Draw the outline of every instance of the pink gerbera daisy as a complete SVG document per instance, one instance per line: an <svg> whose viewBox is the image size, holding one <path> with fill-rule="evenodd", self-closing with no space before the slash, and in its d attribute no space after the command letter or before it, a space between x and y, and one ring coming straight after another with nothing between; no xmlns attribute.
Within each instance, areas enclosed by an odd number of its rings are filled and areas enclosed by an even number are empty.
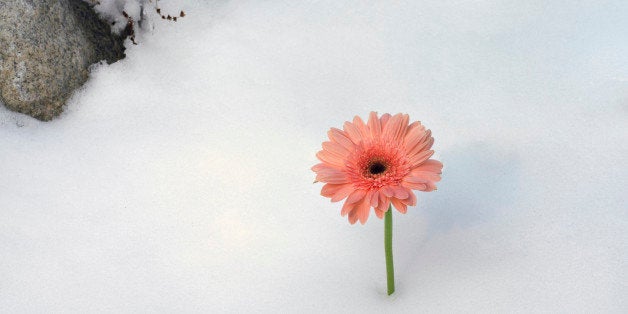
<svg viewBox="0 0 628 314"><path fill-rule="evenodd" d="M367 124L357 115L352 122L345 122L343 130L332 128L328 133L330 141L324 142L321 150L316 155L321 162L311 168L316 174L316 181L327 183L322 187L321 195L331 198L332 203L346 198L341 211L342 216L348 215L348 220L352 224L359 220L363 224L367 221L371 206L380 219L392 204L400 213L406 213L408 207L416 204L416 197L412 190L418 190L428 192L436 189L435 183L439 181L443 163L429 158L435 153L431 149L434 140L430 132L419 122L409 123L409 116L405 114L384 114L379 118L376 112L371 112Z"/></svg>

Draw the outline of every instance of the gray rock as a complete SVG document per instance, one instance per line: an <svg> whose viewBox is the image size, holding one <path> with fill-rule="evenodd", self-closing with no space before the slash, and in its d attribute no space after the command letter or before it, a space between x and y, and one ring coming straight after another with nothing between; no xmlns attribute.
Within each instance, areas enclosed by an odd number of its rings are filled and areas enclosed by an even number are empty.
<svg viewBox="0 0 628 314"><path fill-rule="evenodd" d="M92 8L82 0L0 0L0 99L8 109L27 114L41 120L48 121L62 112L62 107L75 89L81 86L88 78L89 66L102 60L111 63L124 57L123 37L112 35L108 24L100 20Z"/></svg>

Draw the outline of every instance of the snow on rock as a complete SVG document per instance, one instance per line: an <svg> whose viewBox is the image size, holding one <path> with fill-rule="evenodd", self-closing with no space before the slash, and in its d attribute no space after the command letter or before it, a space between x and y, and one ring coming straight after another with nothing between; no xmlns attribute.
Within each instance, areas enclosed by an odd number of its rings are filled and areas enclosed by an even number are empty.
<svg viewBox="0 0 628 314"><path fill-rule="evenodd" d="M149 5L153 1L141 0L82 0L92 5L94 9L102 18L110 23L114 32L119 33L123 31L127 24L129 17L135 21L139 21L142 20L141 11L141 6Z"/></svg>

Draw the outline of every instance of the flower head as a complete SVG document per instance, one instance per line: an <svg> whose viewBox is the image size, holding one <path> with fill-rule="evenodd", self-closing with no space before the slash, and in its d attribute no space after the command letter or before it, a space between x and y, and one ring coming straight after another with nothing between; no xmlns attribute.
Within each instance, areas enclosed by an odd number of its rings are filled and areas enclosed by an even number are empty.
<svg viewBox="0 0 628 314"><path fill-rule="evenodd" d="M358 115L350 122L345 122L343 130L332 128L328 133L329 141L324 142L321 150L316 155L321 162L311 168L316 174L316 181L327 183L322 187L321 195L329 197L333 203L345 199L341 212L342 217L348 214L349 223L353 224L358 220L363 224L367 221L371 206L377 215L381 219L391 203L400 213L406 213L408 207L416 204L416 197L412 190L418 190L428 192L436 189L435 182L439 181L443 163L429 158L435 153L431 149L434 140L430 132L419 122L409 123L409 116L405 114L384 114L379 118L376 112L371 112L367 124Z"/></svg>

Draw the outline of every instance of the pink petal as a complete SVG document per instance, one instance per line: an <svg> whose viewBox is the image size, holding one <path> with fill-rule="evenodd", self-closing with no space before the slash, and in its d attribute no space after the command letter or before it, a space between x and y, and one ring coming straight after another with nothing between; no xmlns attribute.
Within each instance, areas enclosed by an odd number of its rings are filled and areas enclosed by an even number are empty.
<svg viewBox="0 0 628 314"><path fill-rule="evenodd" d="M423 191L427 190L427 183L412 183L406 182L402 184L407 188L419 191Z"/></svg>
<svg viewBox="0 0 628 314"><path fill-rule="evenodd" d="M412 123L406 128L405 134L406 138L410 132L415 129L423 129L426 127L422 126L422 125L420 121L416 121Z"/></svg>
<svg viewBox="0 0 628 314"><path fill-rule="evenodd" d="M409 197L405 199L401 200L401 202L409 206L415 206L417 202L417 200L416 195L412 192L410 192Z"/></svg>
<svg viewBox="0 0 628 314"><path fill-rule="evenodd" d="M402 119L400 128L398 136L398 139L401 140L406 133L406 131L409 125L409 115L407 114L402 114Z"/></svg>
<svg viewBox="0 0 628 314"><path fill-rule="evenodd" d="M334 171L343 171L342 167L335 166L328 163L324 163L324 162L316 165L311 168L313 171L319 173L317 172Z"/></svg>
<svg viewBox="0 0 628 314"><path fill-rule="evenodd" d="M368 120L367 125L370 131L373 138L379 138L381 135L382 129L380 121L377 116L377 112L371 112Z"/></svg>
<svg viewBox="0 0 628 314"><path fill-rule="evenodd" d="M337 171L338 172L330 171L319 171L316 177L316 181L335 184L340 184L347 183L350 181L349 180L345 174L341 172Z"/></svg>
<svg viewBox="0 0 628 314"><path fill-rule="evenodd" d="M364 190L358 189L360 190L355 190L355 191L351 193L347 199L347 202L351 204L355 203L364 199L367 192L368 191Z"/></svg>
<svg viewBox="0 0 628 314"><path fill-rule="evenodd" d="M431 136L431 130L427 130L421 135L419 139L414 142L414 146L411 142L406 145L406 152L408 156L413 156L425 150L427 150L431 147L433 142L433 138Z"/></svg>
<svg viewBox="0 0 628 314"><path fill-rule="evenodd" d="M341 216L344 216L351 212L356 205L357 204L348 203L346 200L341 210Z"/></svg>
<svg viewBox="0 0 628 314"><path fill-rule="evenodd" d="M331 202L336 202L341 200L347 197L354 189L354 187L350 184L344 184L342 188L337 191L331 198Z"/></svg>
<svg viewBox="0 0 628 314"><path fill-rule="evenodd" d="M360 134L360 138L364 139L363 140L370 137L370 132L367 127L365 123L363 121L359 116L355 116L353 122L354 126L356 127Z"/></svg>
<svg viewBox="0 0 628 314"><path fill-rule="evenodd" d="M346 133L351 141L356 144L360 143L362 140L361 134L357 127L352 123L348 122L344 122L343 128Z"/></svg>
<svg viewBox="0 0 628 314"><path fill-rule="evenodd" d="M420 143L408 153L406 154L410 157L420 154L425 151L428 151L432 146L434 141L433 137L428 137L424 142Z"/></svg>
<svg viewBox="0 0 628 314"><path fill-rule="evenodd" d="M428 159L412 170L404 180L405 181L409 181L414 183L418 183L437 182L441 180L441 176L440 176L443 165L438 160Z"/></svg>
<svg viewBox="0 0 628 314"><path fill-rule="evenodd" d="M384 217L385 211L383 211L377 208L375 208L375 213L378 218L382 219Z"/></svg>
<svg viewBox="0 0 628 314"><path fill-rule="evenodd" d="M409 115L407 114L402 114L400 124L398 129L394 137L396 141L402 141L402 140L406 133L409 123Z"/></svg>
<svg viewBox="0 0 628 314"><path fill-rule="evenodd" d="M402 128L405 129L406 125L402 125L403 121L403 117L402 114L397 114L392 117L383 130L383 137L389 141L394 142L398 141L398 136L401 132Z"/></svg>
<svg viewBox="0 0 628 314"><path fill-rule="evenodd" d="M343 187L347 185L348 184L332 184L328 183L324 185L321 190L321 195L327 197L331 197L338 191Z"/></svg>
<svg viewBox="0 0 628 314"><path fill-rule="evenodd" d="M314 171L318 174L325 173L344 173L344 171L343 170L333 166L329 164L324 163L319 166L314 166L316 167L316 171Z"/></svg>
<svg viewBox="0 0 628 314"><path fill-rule="evenodd" d="M441 178L439 174L431 171L420 171L412 170L408 176L408 177L412 177L419 178L423 179L427 181L436 181L436 182L441 180Z"/></svg>
<svg viewBox="0 0 628 314"><path fill-rule="evenodd" d="M354 204L352 204L352 206L349 212L348 211L349 216L348 218L350 223L353 224L357 221L359 220L361 224L364 224L367 220L369 215L370 207L369 203L364 198L361 202Z"/></svg>
<svg viewBox="0 0 628 314"><path fill-rule="evenodd" d="M391 115L387 113L386 113L381 116L380 120L382 133L385 128L387 124L391 117Z"/></svg>
<svg viewBox="0 0 628 314"><path fill-rule="evenodd" d="M384 193L379 193L380 196L378 209L383 212L385 212L387 211L390 204L390 199L387 197L382 194Z"/></svg>
<svg viewBox="0 0 628 314"><path fill-rule="evenodd" d="M426 185L426 189L423 191L428 192L429 192L433 191L437 189L435 183L433 182L428 182Z"/></svg>
<svg viewBox="0 0 628 314"><path fill-rule="evenodd" d="M412 167L416 167L428 159L434 154L434 150L427 150L411 157L410 158L409 162Z"/></svg>
<svg viewBox="0 0 628 314"><path fill-rule="evenodd" d="M400 212L404 214L407 212L407 206L399 200L395 198L392 198L391 201L394 207Z"/></svg>
<svg viewBox="0 0 628 314"><path fill-rule="evenodd" d="M349 219L350 224L355 224L357 222L358 218L358 210L354 208L353 210L349 212L348 221Z"/></svg>
<svg viewBox="0 0 628 314"><path fill-rule="evenodd" d="M413 183L404 181L403 185L407 187L408 188L415 190L424 191L427 189L427 183Z"/></svg>
<svg viewBox="0 0 628 314"><path fill-rule="evenodd" d="M404 178L403 177L403 182L410 183L421 183L423 184L429 182L429 179L425 178L426 177L416 176L412 175L412 172L410 175Z"/></svg>
<svg viewBox="0 0 628 314"><path fill-rule="evenodd" d="M420 177L407 177L403 179L402 184L403 185L408 188L421 191L425 191L427 189L427 185L430 181L424 178Z"/></svg>
<svg viewBox="0 0 628 314"><path fill-rule="evenodd" d="M331 128L328 132L328 136L330 140L339 144L349 151L353 151L355 145L349 138L344 131L340 130L336 128Z"/></svg>
<svg viewBox="0 0 628 314"><path fill-rule="evenodd" d="M337 143L333 142L323 142L322 145L323 150L327 151L331 153L335 156L341 158L343 161L350 152L341 145Z"/></svg>
<svg viewBox="0 0 628 314"><path fill-rule="evenodd" d="M398 199L405 199L409 197L409 191L405 188L401 186L397 186L393 188L394 192L394 197Z"/></svg>
<svg viewBox="0 0 628 314"><path fill-rule="evenodd" d="M394 195L394 189L392 187L388 186L382 186L384 187L380 188L380 192L387 197L393 197Z"/></svg>
<svg viewBox="0 0 628 314"><path fill-rule="evenodd" d="M317 164L311 168L312 171L317 172L323 169L328 168L330 167L328 165L323 163L318 163L320 164Z"/></svg>
<svg viewBox="0 0 628 314"><path fill-rule="evenodd" d="M408 126L408 128L406 132L406 136L403 140L403 142L407 149L410 149L418 144L425 134L425 127L420 124L416 122Z"/></svg>
<svg viewBox="0 0 628 314"><path fill-rule="evenodd" d="M443 164L439 161L433 159L429 159L425 161L425 162L413 169L414 172L415 170L422 171L429 171L440 175L443 167Z"/></svg>
<svg viewBox="0 0 628 314"><path fill-rule="evenodd" d="M379 191L373 191L369 193L371 193L370 202L371 206L375 208L377 208L379 203Z"/></svg>
<svg viewBox="0 0 628 314"><path fill-rule="evenodd" d="M363 225L365 224L369 216L370 210L370 205L369 203L365 198L362 203L361 202L357 209L358 213L357 213L359 221Z"/></svg>
<svg viewBox="0 0 628 314"><path fill-rule="evenodd" d="M325 150L320 150L316 155L317 158L322 161L329 164L337 167L340 168L344 167L344 162L343 158L340 157L329 152Z"/></svg>
<svg viewBox="0 0 628 314"><path fill-rule="evenodd" d="M436 189L436 186L434 182L429 180L426 180L422 178L414 177L410 177L412 178L405 178L401 185L403 185L408 188L416 190L428 192L432 191Z"/></svg>

